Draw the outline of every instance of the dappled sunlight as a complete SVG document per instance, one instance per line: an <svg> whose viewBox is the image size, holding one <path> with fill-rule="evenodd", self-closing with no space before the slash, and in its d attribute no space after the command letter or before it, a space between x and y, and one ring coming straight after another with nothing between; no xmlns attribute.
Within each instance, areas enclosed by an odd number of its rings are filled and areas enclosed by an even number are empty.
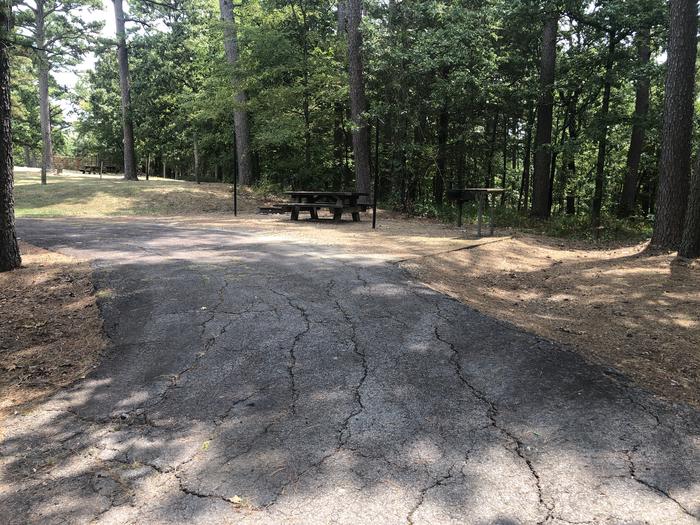
<svg viewBox="0 0 700 525"><path fill-rule="evenodd" d="M585 364L578 356L477 313L414 282L388 261L394 254L365 259L354 251L298 239L289 244L272 235L161 226L136 221L122 226L41 221L33 235L94 261L105 329L113 344L102 363L83 381L7 421L0 444L0 501L25 521L169 522L304 523L311 514L321 521L369 521L381 516L392 522L523 523L612 515L624 521L672 515L678 523L692 523L698 480L691 467L699 455L692 418L609 378L602 369ZM575 290L539 289L536 301L557 304L574 302ZM494 281L474 287L473 294L516 293ZM533 314L552 316L562 326L568 317L556 309ZM462 280L469 273L457 264Z"/></svg>
<svg viewBox="0 0 700 525"><path fill-rule="evenodd" d="M525 236L475 249L408 261L404 265L414 276L480 310L556 341L571 345L597 362L612 364L642 384L670 398L700 403L698 392L700 360L700 274L695 268L676 265L672 255L643 256L644 245L614 249L577 249L543 239Z"/></svg>

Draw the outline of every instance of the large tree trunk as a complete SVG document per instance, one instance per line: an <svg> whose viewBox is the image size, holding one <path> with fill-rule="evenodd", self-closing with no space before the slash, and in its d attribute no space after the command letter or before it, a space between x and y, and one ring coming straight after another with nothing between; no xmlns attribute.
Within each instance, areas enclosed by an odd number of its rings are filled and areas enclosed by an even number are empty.
<svg viewBox="0 0 700 525"><path fill-rule="evenodd" d="M38 0L36 4L36 31L38 80L40 113L40 121L42 145L41 184L45 185L47 182L47 174L52 168L53 152L52 148L51 125L49 93L49 72L50 68L46 51L45 50L45 23L44 0Z"/></svg>
<svg viewBox="0 0 700 525"><path fill-rule="evenodd" d="M636 200L638 184L638 172L645 139L646 125L645 121L649 110L650 92L650 80L648 75L644 70L637 82L636 91L635 108L633 118L633 124L630 145L628 151L626 172L617 215L621 218L628 217L634 210ZM651 56L650 41L650 30L646 27L637 34L638 46L638 56L639 64L643 69L648 65Z"/></svg>
<svg viewBox="0 0 700 525"><path fill-rule="evenodd" d="M692 258L700 257L700 155L698 159L693 175L686 214L684 230L681 243L679 250L679 255L683 257Z"/></svg>
<svg viewBox="0 0 700 525"><path fill-rule="evenodd" d="M233 86L236 91L235 96L234 122L238 175L239 182L243 185L249 185L252 181L252 169L250 147L250 137L248 115L246 108L247 98L245 91L239 89L237 80L233 76ZM232 67L237 64L239 57L239 52L237 36L237 31L234 14L232 0L220 0L221 17L224 22L224 46L227 60Z"/></svg>
<svg viewBox="0 0 700 525"><path fill-rule="evenodd" d="M608 49L608 54L606 63L603 98L599 115L601 125L596 166L595 187L592 205L592 224L594 228L600 226L603 199L605 176L605 166L607 149L608 120L612 83L612 71L614 63L614 56L617 39L615 32L611 31L608 36L609 40Z"/></svg>
<svg viewBox="0 0 700 525"><path fill-rule="evenodd" d="M13 187L13 169L11 123L10 75L9 66L8 51L10 10L10 2L2 1L0 5L0 271L6 271L18 268L22 263L15 230Z"/></svg>
<svg viewBox="0 0 700 525"><path fill-rule="evenodd" d="M119 70L121 97L123 139L124 177L127 180L138 180L136 168L133 122L130 97L130 88L128 56L122 0L113 0L115 12Z"/></svg>
<svg viewBox="0 0 700 525"><path fill-rule="evenodd" d="M697 50L697 0L670 0L670 35L669 39L662 134L662 145L660 157L656 209L656 220L651 245L658 248L669 249L677 249L680 244L683 231L689 186L694 95L695 65Z"/></svg>
<svg viewBox="0 0 700 525"><path fill-rule="evenodd" d="M362 17L362 0L347 0L347 20L350 90L350 97L351 117L353 125L353 148L354 154L357 192L370 193L370 166L369 137L368 126L364 114L367 107L365 93L362 60L361 56L362 48L362 35L360 29Z"/></svg>
<svg viewBox="0 0 700 525"><path fill-rule="evenodd" d="M540 96L537 109L537 124L535 142L535 156L532 198L532 213L534 217L545 218L550 217L550 175L553 108L553 88L555 77L556 47L558 24L558 15L549 15L544 25L542 43L540 75Z"/></svg>

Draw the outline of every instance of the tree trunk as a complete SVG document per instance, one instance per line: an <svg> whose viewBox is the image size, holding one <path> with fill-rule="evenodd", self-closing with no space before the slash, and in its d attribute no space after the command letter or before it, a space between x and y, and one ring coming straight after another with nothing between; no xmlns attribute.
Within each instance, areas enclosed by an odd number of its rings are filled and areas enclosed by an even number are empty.
<svg viewBox="0 0 700 525"><path fill-rule="evenodd" d="M508 118L504 118L503 139L503 153L502 180L501 187L506 190L507 182L507 176L509 155L508 148ZM501 200L501 206L504 206L506 201L506 192L502 192L500 200Z"/></svg>
<svg viewBox="0 0 700 525"><path fill-rule="evenodd" d="M350 102L353 131L352 138L355 164L356 184L357 192L370 193L370 161L368 126L364 114L367 107L365 95L363 68L361 55L362 49L362 35L360 29L362 17L362 0L347 0L347 21L350 91Z"/></svg>
<svg viewBox="0 0 700 525"><path fill-rule="evenodd" d="M534 112L530 106L528 117L523 157L523 168L520 193L518 201L518 210L521 210L521 199L522 201L522 209L528 210L528 206L530 183L530 174L532 154L532 134L534 122Z"/></svg>
<svg viewBox="0 0 700 525"><path fill-rule="evenodd" d="M694 95L695 65L697 50L697 0L672 0L670 4L670 25L662 134L662 145L660 157L656 207L656 220L651 245L658 248L669 249L678 249L682 237L689 186Z"/></svg>
<svg viewBox="0 0 700 525"><path fill-rule="evenodd" d="M124 175L124 180L137 180L134 140L133 119L131 110L128 54L125 29L125 23L123 9L122 0L113 0L115 12L119 70L120 81L123 137Z"/></svg>
<svg viewBox="0 0 700 525"><path fill-rule="evenodd" d="M679 250L679 255L688 258L695 258L700 257L700 155L693 174L686 213L684 230L681 243Z"/></svg>
<svg viewBox="0 0 700 525"><path fill-rule="evenodd" d="M47 174L52 168L53 152L52 148L51 123L49 93L49 73L50 67L45 49L45 23L44 0L38 0L36 3L36 26L37 58L40 118L42 145L41 184L44 185L47 183Z"/></svg>
<svg viewBox="0 0 700 525"><path fill-rule="evenodd" d="M250 147L250 139L248 115L246 108L247 98L245 91L238 89L238 83L234 73L232 79L235 95L234 123L238 174L240 185L249 185L252 180L252 171ZM224 46L227 60L230 65L235 67L239 58L238 40L232 0L219 0L222 21L224 21Z"/></svg>
<svg viewBox="0 0 700 525"><path fill-rule="evenodd" d="M608 120L612 83L612 71L614 63L614 56L617 39L616 33L612 30L609 34L608 54L606 62L605 76L603 97L599 116L602 128L600 131L598 151L596 166L595 187L592 208L592 224L594 228L600 226L603 199L605 176L605 167L607 147Z"/></svg>
<svg viewBox="0 0 700 525"><path fill-rule="evenodd" d="M645 68L637 82L635 105L631 138L627 159L627 167L618 210L618 217L623 218L627 217L633 212L636 200L638 184L638 172L645 139L646 125L645 121L649 110L650 92L650 80ZM638 33L638 56L639 64L643 69L649 64L651 55L650 42L650 30L646 28Z"/></svg>
<svg viewBox="0 0 700 525"><path fill-rule="evenodd" d="M572 208L568 205L567 196L567 191L568 181L575 179L576 167L575 145L577 134L577 121L578 101L580 97L580 89L576 89L569 99L567 113L568 119L565 123L565 130L568 135L568 140L563 149L563 156L559 184L559 204L562 209L566 200L567 204L566 210L568 214ZM561 137L564 138L564 132Z"/></svg>
<svg viewBox="0 0 700 525"><path fill-rule="evenodd" d="M553 108L553 87L555 78L556 48L558 25L558 15L550 15L545 22L543 31L540 74L540 96L537 108L537 125L535 143L535 158L533 180L532 205L532 215L541 218L548 218L550 214L549 200L550 190L550 175Z"/></svg>
<svg viewBox="0 0 700 525"><path fill-rule="evenodd" d="M10 27L10 2L4 1L0 4L0 271L6 271L18 268L21 264L21 258L15 228L13 189L13 163L12 150L10 80L8 43Z"/></svg>
<svg viewBox="0 0 700 525"><path fill-rule="evenodd" d="M148 181L150 177L151 167L151 156L150 152L147 156L146 173L146 180Z"/></svg>
<svg viewBox="0 0 700 525"><path fill-rule="evenodd" d="M437 169L433 179L433 193L434 201L437 206L442 206L445 186L447 161L447 146L449 127L449 114L447 107L443 107L440 112L438 119L438 142Z"/></svg>
<svg viewBox="0 0 700 525"><path fill-rule="evenodd" d="M498 126L499 116L497 112L492 121L488 120L486 124L486 133L490 136L486 162L486 172L484 182L485 187L490 188L494 187L494 180L493 167L497 136L498 134Z"/></svg>
<svg viewBox="0 0 700 525"><path fill-rule="evenodd" d="M193 139L193 150L194 170L195 180L197 184L200 184L200 163L198 145L196 135Z"/></svg>

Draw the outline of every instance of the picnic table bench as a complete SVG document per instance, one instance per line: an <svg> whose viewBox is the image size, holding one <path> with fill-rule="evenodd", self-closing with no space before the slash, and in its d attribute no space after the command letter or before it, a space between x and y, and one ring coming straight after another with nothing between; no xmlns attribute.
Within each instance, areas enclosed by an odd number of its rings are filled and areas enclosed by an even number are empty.
<svg viewBox="0 0 700 525"><path fill-rule="evenodd" d="M489 224L490 228L490 235L494 236L494 218L495 196L505 192L504 188L466 188L462 189L452 189L447 192L448 199L458 202L458 227L462 227L462 222L463 202L470 201L476 198L478 205L478 217L477 236L482 237L482 227L484 207L485 202L491 197L490 216Z"/></svg>
<svg viewBox="0 0 700 525"><path fill-rule="evenodd" d="M291 220L299 220L299 211L308 211L312 219L318 219L318 211L321 209L328 209L333 215L333 220L337 222L341 222L343 213L351 213L354 222L360 222L360 212L365 212L368 208L368 204L359 202L365 197L369 197L369 193L355 192L333 191L289 191L284 193L289 196L290 202L279 205L284 212L291 212Z"/></svg>
<svg viewBox="0 0 700 525"><path fill-rule="evenodd" d="M100 173L100 165L84 165L80 170L82 174L88 173L86 174ZM107 173L116 173L117 169L116 166L106 165L102 165L102 172Z"/></svg>

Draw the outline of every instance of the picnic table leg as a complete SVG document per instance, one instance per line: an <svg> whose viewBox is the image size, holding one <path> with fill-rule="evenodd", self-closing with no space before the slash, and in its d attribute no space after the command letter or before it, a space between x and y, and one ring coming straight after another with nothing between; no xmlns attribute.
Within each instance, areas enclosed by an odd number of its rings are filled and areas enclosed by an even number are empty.
<svg viewBox="0 0 700 525"><path fill-rule="evenodd" d="M360 222L360 213L358 212L353 212L352 215L353 222Z"/></svg>
<svg viewBox="0 0 700 525"><path fill-rule="evenodd" d="M333 220L336 222L341 222L342 218L342 209L334 209L333 214Z"/></svg>
<svg viewBox="0 0 700 525"><path fill-rule="evenodd" d="M494 215L495 201L496 197L494 193L491 198L490 209L490 236L494 236Z"/></svg>
<svg viewBox="0 0 700 525"><path fill-rule="evenodd" d="M483 197L480 193L478 199L478 217L477 236L480 238L482 235L483 209L483 206L484 202Z"/></svg>
<svg viewBox="0 0 700 525"><path fill-rule="evenodd" d="M291 220L294 221L298 221L299 219L299 208L295 206L295 207L292 208L291 215Z"/></svg>
<svg viewBox="0 0 700 525"><path fill-rule="evenodd" d="M318 213L317 209L313 208L311 208L310 211L310 215L312 219L317 220L318 220Z"/></svg>
<svg viewBox="0 0 700 525"><path fill-rule="evenodd" d="M463 201L460 200L458 204L458 215L457 224L458 228L462 228L463 212Z"/></svg>

